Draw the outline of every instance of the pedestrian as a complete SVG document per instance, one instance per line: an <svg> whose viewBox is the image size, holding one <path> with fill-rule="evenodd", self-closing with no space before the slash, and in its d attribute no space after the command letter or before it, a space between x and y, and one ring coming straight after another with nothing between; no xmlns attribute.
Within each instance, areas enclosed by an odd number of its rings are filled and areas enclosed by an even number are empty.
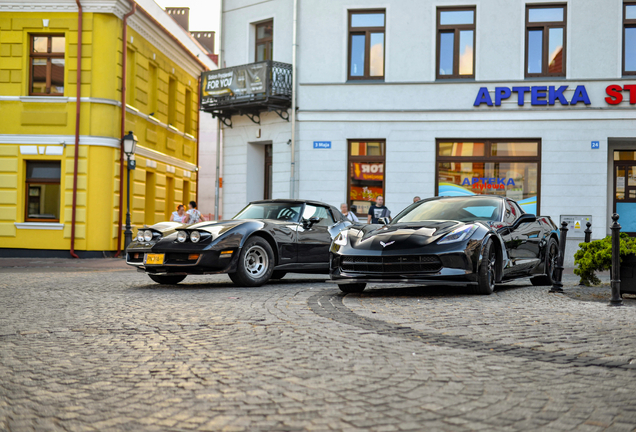
<svg viewBox="0 0 636 432"><path fill-rule="evenodd" d="M355 214L352 211L348 210L348 207L346 203L342 203L341 206L341 212L346 218L352 222L359 222L359 220Z"/></svg>
<svg viewBox="0 0 636 432"><path fill-rule="evenodd" d="M197 205L195 201L190 201L189 204L189 209L186 213L186 216L184 220L184 223L191 225L202 221L202 217L201 213L197 210Z"/></svg>
<svg viewBox="0 0 636 432"><path fill-rule="evenodd" d="M382 195L378 195L376 198L376 203L373 205L371 205L368 214L367 223L379 224L379 218L387 218L391 221L391 215L390 211L384 204L384 199Z"/></svg>
<svg viewBox="0 0 636 432"><path fill-rule="evenodd" d="M413 199L413 203L415 203L421 200L422 199L418 196L415 196Z"/></svg>
<svg viewBox="0 0 636 432"><path fill-rule="evenodd" d="M184 218L185 220L186 214L185 209L183 204L179 204L176 211L172 212L170 219L170 221L182 223L184 223Z"/></svg>

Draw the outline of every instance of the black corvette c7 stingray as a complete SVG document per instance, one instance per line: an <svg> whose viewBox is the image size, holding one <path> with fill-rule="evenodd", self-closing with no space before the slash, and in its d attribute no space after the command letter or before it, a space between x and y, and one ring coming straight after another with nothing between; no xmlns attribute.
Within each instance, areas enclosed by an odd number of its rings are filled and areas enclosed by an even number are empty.
<svg viewBox="0 0 636 432"><path fill-rule="evenodd" d="M458 285L471 287L475 294L492 294L495 284L529 276L533 285L548 285L552 283L558 252L559 231L549 216L537 216L524 213L516 202L505 197L485 195L465 197L438 197L420 201L409 206L386 225L353 225L339 233L330 247L330 278L345 292L362 292L368 283L413 283L423 285Z"/></svg>

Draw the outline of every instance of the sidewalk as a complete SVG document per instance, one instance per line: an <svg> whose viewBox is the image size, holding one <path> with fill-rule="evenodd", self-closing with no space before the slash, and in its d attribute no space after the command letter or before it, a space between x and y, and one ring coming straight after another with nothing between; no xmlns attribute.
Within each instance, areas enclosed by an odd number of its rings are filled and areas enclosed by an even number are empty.
<svg viewBox="0 0 636 432"><path fill-rule="evenodd" d="M60 272L91 271L136 271L136 269L126 264L124 258L95 258L89 259L57 258L0 258L0 273L17 272Z"/></svg>

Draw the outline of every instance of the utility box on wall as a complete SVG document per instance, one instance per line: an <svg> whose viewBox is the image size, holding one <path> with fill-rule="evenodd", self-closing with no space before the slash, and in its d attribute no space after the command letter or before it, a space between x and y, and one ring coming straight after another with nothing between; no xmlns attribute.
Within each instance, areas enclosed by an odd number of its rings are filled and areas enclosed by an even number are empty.
<svg viewBox="0 0 636 432"><path fill-rule="evenodd" d="M592 215L560 215L560 223L564 222L564 221L568 223L568 229L567 238L584 238L585 236L584 230L585 231L587 222L590 222L592 224Z"/></svg>

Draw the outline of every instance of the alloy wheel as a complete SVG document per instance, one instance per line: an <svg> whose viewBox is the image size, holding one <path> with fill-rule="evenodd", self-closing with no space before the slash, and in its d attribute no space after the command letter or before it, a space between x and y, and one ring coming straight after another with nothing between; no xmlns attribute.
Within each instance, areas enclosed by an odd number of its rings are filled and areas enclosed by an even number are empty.
<svg viewBox="0 0 636 432"><path fill-rule="evenodd" d="M267 272L268 266L269 261L267 253L264 248L258 245L254 245L249 249L245 255L244 263L246 272L252 277L256 279L261 277Z"/></svg>

